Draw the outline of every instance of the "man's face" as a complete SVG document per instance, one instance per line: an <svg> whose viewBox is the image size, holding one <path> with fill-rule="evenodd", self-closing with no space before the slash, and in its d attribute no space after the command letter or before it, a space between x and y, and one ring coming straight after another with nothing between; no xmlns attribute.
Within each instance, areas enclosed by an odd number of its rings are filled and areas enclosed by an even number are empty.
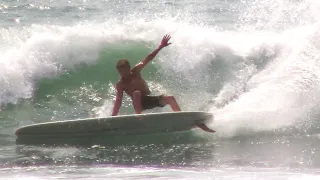
<svg viewBox="0 0 320 180"><path fill-rule="evenodd" d="M123 65L125 66L121 66L117 68L119 73L120 73L121 76L125 78L125 77L129 77L131 74L131 70L129 65Z"/></svg>

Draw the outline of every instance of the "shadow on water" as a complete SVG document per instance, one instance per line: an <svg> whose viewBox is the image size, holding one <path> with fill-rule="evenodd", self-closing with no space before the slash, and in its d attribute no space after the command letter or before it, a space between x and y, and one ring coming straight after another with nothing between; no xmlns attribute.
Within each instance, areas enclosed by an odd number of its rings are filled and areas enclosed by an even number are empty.
<svg viewBox="0 0 320 180"><path fill-rule="evenodd" d="M162 138L149 136L151 143L140 143L134 142L123 145L119 143L112 144L86 145L62 145L58 146L30 145L16 145L16 155L11 159L7 159L6 166L15 166L22 167L26 166L71 165L79 166L94 165L129 166L168 167L195 167L199 168L218 167L240 167L249 166L269 168L281 167L288 168L316 168L320 167L319 152L319 134L309 135L295 135L272 132L267 133L255 133L228 138L217 139L206 136L207 139L202 141L191 141L187 142L180 139L176 139L177 143L169 139L169 136ZM173 135L171 137L178 137ZM129 138L126 140L133 140Z"/></svg>
<svg viewBox="0 0 320 180"><path fill-rule="evenodd" d="M16 145L37 145L56 146L60 146L69 145L83 147L90 147L97 144L101 145L112 146L116 146L125 144L128 145L154 144L167 144L194 143L203 141L206 139L194 135L193 132L188 130L189 131L183 131L162 133L148 134L142 135L144 134L138 135L133 134L125 135L127 134L119 135L112 135L104 134L104 132L99 133L99 132L92 134L80 134L76 136L56 136L36 135L18 136L16 140ZM198 129L194 131L199 131Z"/></svg>
<svg viewBox="0 0 320 180"><path fill-rule="evenodd" d="M121 145L118 143L106 145L79 145L74 146L66 145L55 146L41 145L36 146L34 145L17 145L16 152L19 155L18 158L11 162L13 166L35 166L58 165L99 165L106 164L104 165L129 166L175 166L197 166L197 167L207 160L212 161L213 157L214 146L212 144L208 144L204 142L195 142L183 143L183 141L176 143L167 139L167 142L154 139L154 143L144 143L140 144L134 143L130 143L125 145Z"/></svg>

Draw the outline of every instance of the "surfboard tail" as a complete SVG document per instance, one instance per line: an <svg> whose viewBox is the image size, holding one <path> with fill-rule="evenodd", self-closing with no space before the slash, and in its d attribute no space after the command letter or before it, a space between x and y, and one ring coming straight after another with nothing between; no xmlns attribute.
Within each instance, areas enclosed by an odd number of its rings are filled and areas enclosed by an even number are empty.
<svg viewBox="0 0 320 180"><path fill-rule="evenodd" d="M203 130L207 132L213 133L217 131L211 129L208 127L203 123L196 123L196 126Z"/></svg>

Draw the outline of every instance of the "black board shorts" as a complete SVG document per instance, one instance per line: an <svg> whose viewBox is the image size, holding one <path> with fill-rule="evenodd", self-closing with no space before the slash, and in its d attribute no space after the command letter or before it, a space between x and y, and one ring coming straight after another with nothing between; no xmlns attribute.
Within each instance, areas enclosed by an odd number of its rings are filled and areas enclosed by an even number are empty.
<svg viewBox="0 0 320 180"><path fill-rule="evenodd" d="M156 107L163 107L166 105L162 104L161 105L161 100L163 97L163 95L157 96L153 96L147 95L149 96L142 96L141 101L142 108L145 110L148 109L152 109Z"/></svg>

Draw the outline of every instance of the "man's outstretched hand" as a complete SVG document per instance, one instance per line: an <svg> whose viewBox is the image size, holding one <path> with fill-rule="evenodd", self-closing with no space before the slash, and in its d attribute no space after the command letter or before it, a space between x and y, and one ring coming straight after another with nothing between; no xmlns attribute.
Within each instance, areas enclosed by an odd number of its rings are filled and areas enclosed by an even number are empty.
<svg viewBox="0 0 320 180"><path fill-rule="evenodd" d="M164 36L160 44L157 49L156 49L150 53L147 57L135 66L132 71L134 70L136 72L140 72L145 65L153 59L162 48L167 46L171 44L170 42L169 44L169 41L171 37L171 36L167 34L167 35Z"/></svg>
<svg viewBox="0 0 320 180"><path fill-rule="evenodd" d="M171 37L171 36L167 34L167 35L164 36L161 42L160 47L162 48L170 45L172 43L169 43L169 41Z"/></svg>

